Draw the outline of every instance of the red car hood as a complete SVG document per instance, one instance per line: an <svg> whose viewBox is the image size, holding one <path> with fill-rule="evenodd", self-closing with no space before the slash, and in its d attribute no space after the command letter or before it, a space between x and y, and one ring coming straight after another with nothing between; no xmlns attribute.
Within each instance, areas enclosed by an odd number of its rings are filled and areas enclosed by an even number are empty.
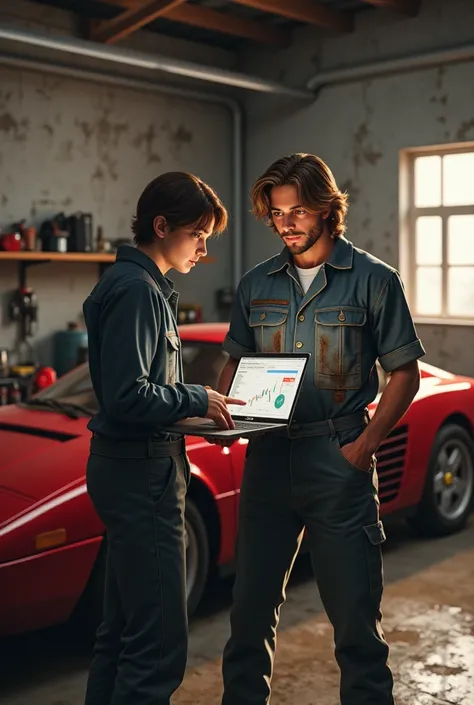
<svg viewBox="0 0 474 705"><path fill-rule="evenodd" d="M65 415L47 410L36 410L22 407L8 406L0 408L0 525L36 503L65 490L70 489L84 482L89 447L90 433L87 428L88 418L71 419ZM187 448L191 450L202 443L202 439L187 437Z"/></svg>
<svg viewBox="0 0 474 705"><path fill-rule="evenodd" d="M87 418L71 419L63 415L45 411L37 411L11 406L0 408L0 524L12 516L51 494L83 477L85 469L84 462L86 456L82 447L88 443ZM77 446L78 462L70 463L75 454L71 452L71 443Z"/></svg>

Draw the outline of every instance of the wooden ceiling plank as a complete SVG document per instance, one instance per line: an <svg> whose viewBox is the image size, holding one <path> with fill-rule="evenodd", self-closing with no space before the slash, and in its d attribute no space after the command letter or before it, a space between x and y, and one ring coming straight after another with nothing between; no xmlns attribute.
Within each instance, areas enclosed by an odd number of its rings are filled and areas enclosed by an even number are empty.
<svg viewBox="0 0 474 705"><path fill-rule="evenodd" d="M135 32L142 27L148 24L157 18L166 14L167 11L187 1L188 0L148 0L145 4L132 7L111 20L101 22L94 26L91 30L90 38L94 41L110 44L114 43Z"/></svg>
<svg viewBox="0 0 474 705"><path fill-rule="evenodd" d="M291 39L290 33L274 26L257 22L226 13L219 13L203 6L193 5L184 5L175 8L166 14L167 19L178 22L225 34L252 40L262 43L282 47L289 46Z"/></svg>
<svg viewBox="0 0 474 705"><path fill-rule="evenodd" d="M377 7L390 9L412 17L416 16L418 13L420 8L421 0L364 0L366 3Z"/></svg>
<svg viewBox="0 0 474 705"><path fill-rule="evenodd" d="M168 20L244 39L248 39L271 46L288 47L292 37L289 32L269 24L264 24L226 13L218 12L203 6L185 3L167 10L162 16ZM105 4L127 8L137 8L144 5L147 0L100 0Z"/></svg>
<svg viewBox="0 0 474 705"><path fill-rule="evenodd" d="M296 20L304 23L311 24L341 32L349 32L353 30L353 19L350 14L332 9L318 3L314 0L233 0L233 2L265 12L281 16L292 20Z"/></svg>

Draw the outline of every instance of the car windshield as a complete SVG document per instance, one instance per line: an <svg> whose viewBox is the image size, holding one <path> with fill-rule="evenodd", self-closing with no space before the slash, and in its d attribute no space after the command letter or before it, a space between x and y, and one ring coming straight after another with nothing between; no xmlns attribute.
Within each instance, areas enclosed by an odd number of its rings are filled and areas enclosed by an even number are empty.
<svg viewBox="0 0 474 705"><path fill-rule="evenodd" d="M97 413L98 405L92 386L87 362L60 378L56 383L32 396L27 405L51 409L53 411L77 412L77 415L91 415ZM182 341L182 350L184 378L186 383L207 385L216 388L220 372L227 359L227 355L218 343L206 343L195 341Z"/></svg>

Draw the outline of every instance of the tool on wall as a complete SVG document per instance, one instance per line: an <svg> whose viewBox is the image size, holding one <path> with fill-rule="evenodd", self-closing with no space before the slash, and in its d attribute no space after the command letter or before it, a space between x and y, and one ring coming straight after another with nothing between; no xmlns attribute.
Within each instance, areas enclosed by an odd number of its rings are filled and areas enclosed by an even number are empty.
<svg viewBox="0 0 474 705"><path fill-rule="evenodd" d="M36 244L36 227L27 227L25 218L20 221L13 223L7 232L0 232L0 249L9 252L18 252L23 250L28 251L34 251Z"/></svg>
<svg viewBox="0 0 474 705"><path fill-rule="evenodd" d="M52 218L44 221L41 226L39 234L42 244L42 251L61 252L93 252L93 221L92 214L88 213L77 212L67 217L64 213L58 213Z"/></svg>
<svg viewBox="0 0 474 705"><path fill-rule="evenodd" d="M39 237L41 241L43 251L54 252L59 252L63 253L67 252L69 232L67 228L67 223L64 214L60 214L49 220L45 220L42 224L39 231Z"/></svg>
<svg viewBox="0 0 474 705"><path fill-rule="evenodd" d="M9 303L9 312L10 320L19 323L18 346L18 350L19 356L22 362L27 362L27 359L22 360L23 357L30 358L32 352L30 340L36 333L38 317L38 305L36 295L32 288L23 286L14 292Z"/></svg>

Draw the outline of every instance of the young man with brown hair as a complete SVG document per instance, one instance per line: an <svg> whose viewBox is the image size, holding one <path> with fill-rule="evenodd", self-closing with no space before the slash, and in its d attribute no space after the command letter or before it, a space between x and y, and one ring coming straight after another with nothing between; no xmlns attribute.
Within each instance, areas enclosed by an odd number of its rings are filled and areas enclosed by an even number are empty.
<svg viewBox="0 0 474 705"><path fill-rule="evenodd" d="M224 231L228 213L212 189L190 173L169 172L154 179L141 194L132 226L136 246L120 246L115 263L102 277L83 305L88 332L90 373L100 409L88 424L92 434L87 473L87 489L97 512L107 531L107 553L103 623L99 626L87 687L85 705L167 705L183 678L187 655L184 512L190 469L183 438L159 430L188 416L209 417L223 428L234 427L227 405L231 400L211 389L183 383L180 341L176 320L178 296L166 274L171 268L187 274L206 253L206 241L212 234Z"/></svg>
<svg viewBox="0 0 474 705"><path fill-rule="evenodd" d="M256 218L265 219L284 243L283 251L247 272L240 283L224 348L231 355L218 384L224 394L239 358L248 352L311 352L311 358L291 427L286 433L272 432L249 441L240 497L237 572L231 616L231 635L224 652L223 666L224 686L223 705L264 705L269 702L279 614L291 570L305 530L320 594L334 631L335 653L341 673L341 705L393 705L392 676L388 664L388 647L382 631L380 606L383 587L381 545L386 538L379 516L378 487L374 451L406 411L419 387L418 359L425 353L415 330L397 271L354 245L344 237L348 195L341 192L327 164L312 154L293 154L274 162L254 185L251 197ZM369 424L367 408L378 392L377 359L391 377Z"/></svg>

